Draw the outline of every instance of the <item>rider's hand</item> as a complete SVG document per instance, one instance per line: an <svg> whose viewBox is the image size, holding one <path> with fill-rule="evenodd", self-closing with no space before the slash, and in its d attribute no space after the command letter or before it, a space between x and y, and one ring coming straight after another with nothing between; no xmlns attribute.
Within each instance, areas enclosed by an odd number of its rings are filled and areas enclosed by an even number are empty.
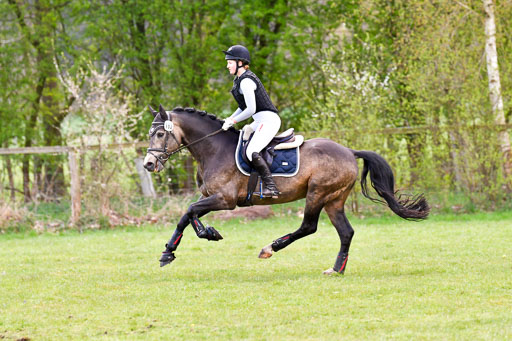
<svg viewBox="0 0 512 341"><path fill-rule="evenodd" d="M231 127L236 123L231 117L228 117L224 122L223 126L222 127L223 130L225 131L229 129Z"/></svg>

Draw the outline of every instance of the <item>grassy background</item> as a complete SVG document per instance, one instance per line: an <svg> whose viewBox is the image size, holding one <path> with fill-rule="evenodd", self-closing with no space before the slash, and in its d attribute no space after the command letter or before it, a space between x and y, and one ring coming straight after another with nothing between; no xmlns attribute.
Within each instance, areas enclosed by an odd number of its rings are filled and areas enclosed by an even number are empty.
<svg viewBox="0 0 512 341"><path fill-rule="evenodd" d="M225 239L217 243L197 239L192 229L187 229L174 263L163 268L158 265L159 254L174 229L170 226L134 228L121 230L89 231L81 235L70 230L56 234L0 234L0 338L17 339L24 337L34 340L77 339L131 340L138 339L298 340L387 339L512 339L512 212L458 216L442 215L417 224L389 217L351 220L356 231L345 276L325 277L321 272L333 265L339 246L339 240L334 229L323 214L317 233L296 242L267 260L257 259L260 249L276 238L294 230L300 225L300 219L294 215L247 222L241 219L220 222L205 218L222 233Z"/></svg>

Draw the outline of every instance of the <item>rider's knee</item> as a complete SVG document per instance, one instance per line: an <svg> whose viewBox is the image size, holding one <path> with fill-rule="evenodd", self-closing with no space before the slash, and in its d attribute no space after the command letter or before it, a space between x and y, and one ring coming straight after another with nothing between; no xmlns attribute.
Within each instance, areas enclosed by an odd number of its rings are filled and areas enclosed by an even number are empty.
<svg viewBox="0 0 512 341"><path fill-rule="evenodd" d="M259 155L259 152L253 149L249 146L246 151L246 155L248 159L248 160L252 162L255 156Z"/></svg>

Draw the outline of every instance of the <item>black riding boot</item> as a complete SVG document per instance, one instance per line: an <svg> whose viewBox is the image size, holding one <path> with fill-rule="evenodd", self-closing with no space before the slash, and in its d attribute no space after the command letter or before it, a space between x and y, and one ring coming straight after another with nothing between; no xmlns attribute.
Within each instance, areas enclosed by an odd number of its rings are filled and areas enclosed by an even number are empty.
<svg viewBox="0 0 512 341"><path fill-rule="evenodd" d="M254 169L258 172L264 184L262 191L261 196L267 198L278 198L280 193L274 181L268 166L259 153L254 152L252 155L252 165Z"/></svg>

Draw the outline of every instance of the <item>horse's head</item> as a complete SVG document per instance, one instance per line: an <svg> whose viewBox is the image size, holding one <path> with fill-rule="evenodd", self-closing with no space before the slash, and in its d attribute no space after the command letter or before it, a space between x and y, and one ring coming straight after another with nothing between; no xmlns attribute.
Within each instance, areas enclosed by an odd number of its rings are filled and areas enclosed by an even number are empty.
<svg viewBox="0 0 512 341"><path fill-rule="evenodd" d="M167 112L160 104L158 112L149 106L150 111L154 117L149 133L150 143L144 162L144 167L151 172L158 172L162 170L166 161L180 146L182 137L181 131L172 119L172 113Z"/></svg>

